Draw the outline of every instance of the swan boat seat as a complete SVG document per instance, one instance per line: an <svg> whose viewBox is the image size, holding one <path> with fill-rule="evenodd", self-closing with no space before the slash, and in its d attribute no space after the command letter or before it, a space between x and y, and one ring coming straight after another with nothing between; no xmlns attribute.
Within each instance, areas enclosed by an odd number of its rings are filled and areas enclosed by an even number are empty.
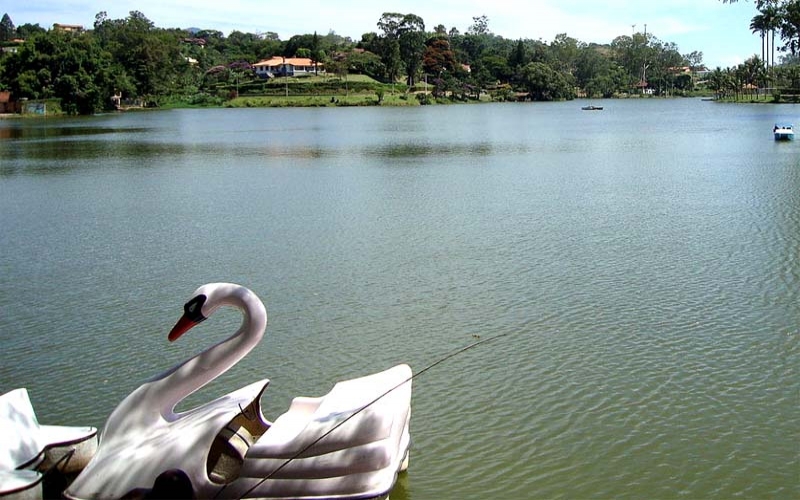
<svg viewBox="0 0 800 500"><path fill-rule="evenodd" d="M26 388L19 388L0 395L0 498L11 497L12 493L18 497L29 498L41 497L41 487L42 473L56 466L60 472L69 474L80 472L88 463L97 449L97 428L87 427L52 425L41 425L38 421Z"/></svg>

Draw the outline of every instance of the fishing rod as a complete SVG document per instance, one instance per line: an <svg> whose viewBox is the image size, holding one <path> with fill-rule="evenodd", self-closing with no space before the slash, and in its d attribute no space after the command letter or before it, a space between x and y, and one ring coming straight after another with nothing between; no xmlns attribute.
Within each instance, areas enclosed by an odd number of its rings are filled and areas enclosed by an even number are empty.
<svg viewBox="0 0 800 500"><path fill-rule="evenodd" d="M244 492L240 498L245 497L254 490L302 455L311 448L340 427L372 405L395 390L432 369L440 364L476 347L496 340L509 335L511 333L503 333L479 340L458 349L438 359L378 396L374 399L356 410L347 417L325 432L290 458L286 459L283 463ZM225 485L219 490L215 496L217 499L228 485Z"/></svg>

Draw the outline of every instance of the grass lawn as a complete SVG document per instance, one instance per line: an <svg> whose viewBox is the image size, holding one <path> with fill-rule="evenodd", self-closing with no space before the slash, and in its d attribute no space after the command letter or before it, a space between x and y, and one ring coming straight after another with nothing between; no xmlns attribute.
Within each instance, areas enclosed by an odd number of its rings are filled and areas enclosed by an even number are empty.
<svg viewBox="0 0 800 500"><path fill-rule="evenodd" d="M347 106L373 106L378 105L378 97L376 93L367 94L363 93L360 94L315 96L243 96L227 101L225 107L239 108L244 107L324 107ZM385 106L416 106L420 104L415 97L397 93L398 94L384 94L383 100L380 105Z"/></svg>

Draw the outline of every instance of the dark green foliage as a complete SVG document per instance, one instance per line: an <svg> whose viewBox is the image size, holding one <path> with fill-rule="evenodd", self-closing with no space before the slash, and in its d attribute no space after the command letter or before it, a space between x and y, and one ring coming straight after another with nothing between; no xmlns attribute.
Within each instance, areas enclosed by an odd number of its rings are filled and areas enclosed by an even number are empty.
<svg viewBox="0 0 800 500"><path fill-rule="evenodd" d="M541 101L548 101L570 99L574 98L574 93L571 86L563 74L555 70L544 63L534 62L528 64L522 69L521 84L534 100Z"/></svg>
<svg viewBox="0 0 800 500"><path fill-rule="evenodd" d="M14 78L8 78L10 91L16 95L37 99L60 98L62 102L62 109L71 113L93 113L110 105L109 99L114 88L114 83L111 70L112 60L108 52L103 52L90 34L71 34L63 32L35 33L21 48L15 56L7 59L0 76L14 75Z"/></svg>
<svg viewBox="0 0 800 500"><path fill-rule="evenodd" d="M8 41L12 39L16 36L16 29L9 15L6 12L0 20L0 42L4 42Z"/></svg>
<svg viewBox="0 0 800 500"><path fill-rule="evenodd" d="M0 53L0 88L11 90L16 98L46 99L61 98L65 112L90 114L112 107L111 96L121 94L124 99L140 99L151 105L173 105L177 102L214 106L235 95L286 95L290 84L292 95L311 96L362 93L377 95L395 85L403 75L410 90L431 92L434 99L473 99L488 95L498 99L516 99L522 92L537 100L571 99L579 90L592 97L642 91L635 86L644 80L654 94L689 93L695 88L697 71L702 69L702 52L694 51L682 57L675 45L641 33L617 37L608 45L587 44L560 33L550 44L539 39L508 40L491 32L487 16L475 17L465 33L440 25L426 33L424 19L414 14L384 13L377 22L379 33L365 33L357 44L330 31L327 35L301 34L282 42L275 33L255 34L233 31L227 36L214 29L199 30L159 29L139 11L133 11L124 19L109 19L104 11L97 14L92 30L77 34L51 30L28 24L15 28L7 14L0 20L0 42L16 49ZM800 47L800 0L786 0L777 2L759 2L756 6L764 11L762 18L751 27L759 33L779 31L787 52L796 52ZM325 71L322 81L270 81L257 78L249 65L274 56L306 56ZM739 95L742 84L766 86L784 74L773 67L767 74L762 59L710 77L708 85L721 95ZM348 81L351 74L367 75L382 84ZM8 40L18 37L26 39L22 45ZM420 102L435 102L427 95Z"/></svg>

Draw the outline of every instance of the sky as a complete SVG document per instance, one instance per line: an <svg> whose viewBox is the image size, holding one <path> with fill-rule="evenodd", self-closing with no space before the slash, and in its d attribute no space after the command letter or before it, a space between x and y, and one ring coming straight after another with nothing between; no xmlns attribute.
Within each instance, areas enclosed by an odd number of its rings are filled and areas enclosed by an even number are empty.
<svg viewBox="0 0 800 500"><path fill-rule="evenodd" d="M761 38L749 30L751 18L757 14L753 0L741 0L733 4L723 4L721 0L450 0L357 1L353 0L288 0L280 1L248 0L118 0L114 2L89 0L29 0L25 2L6 3L7 12L15 26L30 23L49 29L55 23L82 25L90 29L98 12L105 11L109 19L123 19L132 11L140 11L159 28L197 28L218 30L226 35L235 30L250 33L276 32L282 41L298 34L318 33L324 35L331 31L357 41L367 32L378 32L377 23L384 12L412 13L422 18L428 31L441 24L449 30L454 27L463 33L473 24L473 18L486 15L490 32L508 39L534 39L550 43L560 32L585 43L610 43L615 37L645 31L662 41L675 43L682 54L701 50L704 64L710 68L734 66L761 52Z"/></svg>

